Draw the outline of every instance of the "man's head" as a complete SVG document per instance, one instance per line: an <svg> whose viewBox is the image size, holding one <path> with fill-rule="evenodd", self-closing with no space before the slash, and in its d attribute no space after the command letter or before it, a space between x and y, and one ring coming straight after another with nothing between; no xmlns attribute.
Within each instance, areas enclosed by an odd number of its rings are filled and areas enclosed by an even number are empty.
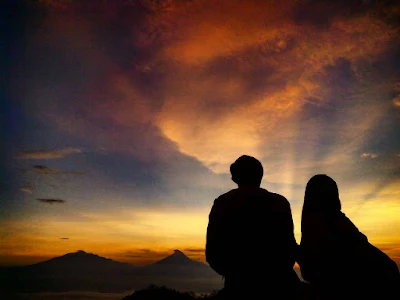
<svg viewBox="0 0 400 300"><path fill-rule="evenodd" d="M232 180L239 186L260 186L263 175L263 168L261 162L255 158L247 155L241 155L230 167L230 171L232 176Z"/></svg>

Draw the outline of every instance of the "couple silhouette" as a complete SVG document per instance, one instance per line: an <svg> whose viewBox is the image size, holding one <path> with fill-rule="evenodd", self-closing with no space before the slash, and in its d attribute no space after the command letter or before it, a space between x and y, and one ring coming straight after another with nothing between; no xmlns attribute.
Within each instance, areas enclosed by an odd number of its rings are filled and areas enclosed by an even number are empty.
<svg viewBox="0 0 400 300"><path fill-rule="evenodd" d="M283 196L269 191L260 187L263 174L263 165L255 158L243 154L230 167L232 179L239 187L218 197L211 208L207 230L206 247L206 259L212 269L224 277L224 299L395 299L400 287L400 274L396 263L380 250L369 243L367 238L341 211L338 187L335 181L327 175L319 174L312 177L306 185L302 214L301 227L302 235L300 245L295 241L293 221L289 201ZM299 264L302 276L308 282L309 292L304 292L304 286L293 269L295 262Z"/></svg>

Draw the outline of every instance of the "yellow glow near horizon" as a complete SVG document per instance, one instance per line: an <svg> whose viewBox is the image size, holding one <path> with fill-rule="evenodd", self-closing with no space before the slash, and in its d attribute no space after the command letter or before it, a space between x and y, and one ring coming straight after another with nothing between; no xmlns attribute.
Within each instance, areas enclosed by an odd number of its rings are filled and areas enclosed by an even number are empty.
<svg viewBox="0 0 400 300"><path fill-rule="evenodd" d="M201 250L205 244L205 237L209 208L196 212L169 212L157 210L145 210L132 212L120 211L115 211L102 214L84 214L85 220L59 221L55 218L33 218L29 222L16 220L8 222L0 231L2 238L2 245L0 249L0 257L9 256L8 264L21 264L29 262L36 262L80 249L89 252L123 261L141 264L159 259L171 253L172 249L201 249L195 253L185 253L192 257L204 261L204 254ZM359 207L359 203L344 201L344 211L362 232L369 237L370 242L382 248L388 254L399 262L400 256L400 221L398 217L400 213L400 204L396 201L398 194L398 183L389 186L381 192L383 198L379 201L370 201ZM300 242L300 221L301 207L296 207L292 212L295 225L296 240ZM348 193L354 196L363 192L359 190ZM65 236L69 240L59 240ZM136 252L138 256L128 256Z"/></svg>
<svg viewBox="0 0 400 300"><path fill-rule="evenodd" d="M113 6L110 14L103 5L87 19L87 8L75 3L66 10L49 13L27 32L23 53L29 70L15 82L23 96L13 114L27 117L21 124L39 123L50 136L37 137L36 125L26 129L20 144L10 149L62 143L82 143L87 149L67 147L61 152L52 150L28 151L20 159L42 159L45 166L50 158L55 166L87 167L89 176L81 181L62 182L56 189L45 174L33 183L22 176L15 176L15 185L30 203L25 207L16 194L8 201L14 210L30 218L6 216L0 223L0 263L20 263L37 261L80 249L124 261L142 263L160 258L176 248L189 249L187 254L202 260L208 215L213 199L205 198L192 207L203 206L195 211L178 210L170 207L186 207L187 195L195 192L197 201L205 190L215 191L232 183L222 182L232 162L242 154L254 155L263 163L265 171L263 187L272 182L282 186L284 196L291 201L296 240L300 242L301 210L305 185L312 172L330 173L355 178L347 187L339 185L344 212L370 240L400 262L400 182L395 180L378 190L372 199L362 200L376 188L373 181L397 170L400 161L397 142L391 145L392 124L397 124L397 114L388 114L389 109L399 109L398 87L393 89L393 82L399 80L390 65L399 35L398 27L389 24L386 13L334 14L329 20L329 28L317 28L311 15L300 21L294 17L299 11L301 1L284 0L280 1L170 1L153 7L140 17L135 18ZM380 159L379 155L359 155L377 148L375 136L387 134L383 150L398 151L381 160L385 166L355 159ZM60 219L59 207L44 207L34 198L60 196L68 207ZM124 27L115 36L104 30L104 24L115 24L115 28ZM151 201L152 189L159 182L161 196L155 201ZM359 171L376 172L364 181L358 184ZM128 210L102 208L103 203L125 206ZM10 170L20 162L10 161ZM168 208L153 207L164 202ZM331 8L317 5L317 11ZM96 213L92 212L90 205L96 205ZM22 187L28 183L33 187Z"/></svg>
<svg viewBox="0 0 400 300"><path fill-rule="evenodd" d="M154 252L166 253L172 249L204 248L205 240L205 231L208 220L208 213L168 212L147 210L132 213L116 212L100 215L84 214L90 220L80 221L58 221L54 218L34 218L29 223L17 220L8 222L0 231L3 237L0 249L0 256L10 255L10 261L14 255L18 261L25 257L51 257L75 251L79 249L101 255L109 255L123 257L125 252L132 252L136 250L140 253L144 249ZM148 260L145 252L142 257L130 260L134 261ZM61 240L60 237L68 237L68 240ZM125 257L125 261L130 259Z"/></svg>

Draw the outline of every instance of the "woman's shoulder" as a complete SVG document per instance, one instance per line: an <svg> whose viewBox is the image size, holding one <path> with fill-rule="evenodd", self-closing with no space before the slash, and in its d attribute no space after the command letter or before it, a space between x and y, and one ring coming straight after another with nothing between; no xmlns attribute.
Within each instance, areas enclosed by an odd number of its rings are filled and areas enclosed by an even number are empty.
<svg viewBox="0 0 400 300"><path fill-rule="evenodd" d="M340 212L334 220L334 225L338 234L340 234L346 237L346 236L350 237L353 241L359 240L368 241L367 237L362 233L359 230L353 222L342 212Z"/></svg>
<svg viewBox="0 0 400 300"><path fill-rule="evenodd" d="M318 237L322 237L326 239L334 239L338 242L343 239L347 239L348 238L356 240L363 240L367 241L366 236L361 233L358 229L345 214L340 211L340 212L333 214L321 214L311 213L303 216L302 225L302 233L308 236Z"/></svg>

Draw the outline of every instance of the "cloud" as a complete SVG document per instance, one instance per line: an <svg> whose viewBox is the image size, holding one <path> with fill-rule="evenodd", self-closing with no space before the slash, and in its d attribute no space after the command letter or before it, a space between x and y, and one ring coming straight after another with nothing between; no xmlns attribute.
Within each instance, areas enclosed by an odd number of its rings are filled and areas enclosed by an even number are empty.
<svg viewBox="0 0 400 300"><path fill-rule="evenodd" d="M32 194L32 191L30 189L26 188L21 188L20 191L22 191L24 193L28 194Z"/></svg>
<svg viewBox="0 0 400 300"><path fill-rule="evenodd" d="M70 6L67 12L49 14L42 22L41 30L30 34L27 43L27 54L25 70L32 70L24 81L24 94L32 95L27 107L32 115L45 122L56 131L83 142L96 151L83 158L102 175L101 183L103 192L98 194L103 200L123 194L118 201L132 205L172 204L176 207L205 207L222 189L233 187L228 174L230 164L243 153L254 155L262 161L265 171L263 186L283 194L299 208L305 183L314 173L327 172L339 181L348 177L348 184L359 179L365 165L379 159L358 159L364 149L375 149L367 144L374 140L373 129L387 117L387 110L392 107L393 91L388 92L393 73L390 54L395 48L398 31L377 13L370 14L365 9L349 14L340 14L341 8L317 4L318 17L311 12L315 8L300 9L305 1L288 1L278 5L272 1L248 1L240 2L220 1L169 1L165 6L155 4L144 10L138 5L112 6L111 13L105 13L105 6L95 6L90 18L86 18L88 6L78 4ZM56 173L47 169L35 169L39 174ZM364 193L374 192L373 183ZM97 155L105 147L108 155ZM51 88L45 82L52 82Z"/></svg>
<svg viewBox="0 0 400 300"><path fill-rule="evenodd" d="M85 172L81 171L63 171L55 169L50 168L44 165L34 165L33 168L35 171L42 175L76 175L81 176L86 174Z"/></svg>
<svg viewBox="0 0 400 300"><path fill-rule="evenodd" d="M16 158L21 159L54 159L63 158L74 153L79 153L83 152L80 149L71 147L65 147L65 148L53 150L46 150L28 151L24 151L19 153L16 157Z"/></svg>
<svg viewBox="0 0 400 300"><path fill-rule="evenodd" d="M389 171L385 172L386 173L381 172L381 176L377 179L375 181L375 185L370 189L369 193L364 196L364 202L376 198L382 190L400 179L400 168L399 164L396 164L393 169L389 169Z"/></svg>
<svg viewBox="0 0 400 300"><path fill-rule="evenodd" d="M365 153L367 152L363 153L359 156L362 158L369 158L373 159L378 157L378 154L374 153Z"/></svg>
<svg viewBox="0 0 400 300"><path fill-rule="evenodd" d="M199 253L204 253L205 249L203 248L186 248L182 250L184 251L183 252Z"/></svg>
<svg viewBox="0 0 400 300"><path fill-rule="evenodd" d="M47 172L51 172L53 171L49 168L43 165L34 165L33 168L40 171Z"/></svg>
<svg viewBox="0 0 400 300"><path fill-rule="evenodd" d="M399 94L395 96L392 101L393 101L393 105L396 107L400 107L400 94Z"/></svg>
<svg viewBox="0 0 400 300"><path fill-rule="evenodd" d="M184 248L182 251L189 257L193 259L198 260L204 262L206 262L205 257L205 249L200 247L193 247L191 248Z"/></svg>
<svg viewBox="0 0 400 300"><path fill-rule="evenodd" d="M148 248L140 248L133 250L128 250L122 254L115 254L120 257L125 257L130 259L130 261L140 261L141 264L146 264L153 263L164 258L173 254L175 250L174 248L166 249L161 249L157 250ZM186 248L181 251L189 257L196 260L200 260L204 261L205 259L204 253L204 249L200 250L195 248Z"/></svg>
<svg viewBox="0 0 400 300"><path fill-rule="evenodd" d="M193 259L199 260L205 262L205 249L200 247L195 247L197 248L184 248L182 251L189 257Z"/></svg>
<svg viewBox="0 0 400 300"><path fill-rule="evenodd" d="M226 172L228 165L241 154L246 153L260 157L265 156L264 146L277 144L292 130L297 134L294 121L310 99L315 99L314 105L322 107L356 106L357 99L345 103L333 98L330 88L344 81L341 77L333 82L319 80L332 70L326 67L336 66L338 60L347 61L350 68L356 68L362 60L369 59L385 49L396 34L384 23L361 14L351 19L333 18L329 30L316 30L305 23L297 24L287 17L286 11L291 9L290 3L283 9L266 1L262 10L254 1L244 4L210 4L206 7L185 6L185 12L195 12L195 16L186 19L178 13L183 13L178 7L174 12L185 25L174 31L179 37L176 42L172 38L163 55L168 59L178 61L181 65L170 81L173 86L179 86L170 91L155 123L167 137L176 143L180 151L197 159L216 172ZM351 143L360 143L366 129L351 131L352 136L360 136ZM372 124L380 117L381 109L375 115L366 126ZM208 14L210 7L212 11L217 10L215 14ZM227 20L233 14L237 18ZM206 20L198 23L196 18Z"/></svg>
<svg viewBox="0 0 400 300"><path fill-rule="evenodd" d="M106 147L101 147L103 146L99 147L94 151L97 153L106 155L107 154L108 154Z"/></svg>
<svg viewBox="0 0 400 300"><path fill-rule="evenodd" d="M161 252L153 249L147 248L140 248L138 249L126 251L126 252L124 255L127 257L141 257L144 255L151 257L151 256L155 256L159 257L160 255L162 256L165 254L169 253L169 251L163 251Z"/></svg>
<svg viewBox="0 0 400 300"><path fill-rule="evenodd" d="M301 157L319 155L321 136L333 135L337 146L318 158L333 162L348 160L354 150L365 142L368 130L385 114L374 103L374 94L380 92L375 79L364 75L373 73L366 61L376 61L392 47L398 32L383 19L365 12L372 7L366 5L355 10L353 5L333 4L325 1L321 4L286 1L279 5L272 1L247 1L243 2L215 1L168 1L168 4L146 3L146 9L136 3L123 8L138 17L127 17L118 6L111 6L115 14L103 14L99 7L91 18L83 22L80 17L89 6L71 5L69 13L48 18L39 36L31 37L36 46L49 41L60 53L47 53L62 65L68 66L70 74L79 74L83 70L92 79L87 82L78 81L79 76L70 76L69 80L50 72L67 99L79 99L83 97L86 101L60 101L60 105L52 105L49 100L57 97L53 89L39 88L43 85L39 79L29 86L37 87L33 93L40 104L42 117L53 122L61 129L99 147L107 144L107 153L121 152L130 154L144 161L164 160L169 162L176 151L194 158L214 172L226 173L231 162L244 152L259 157L267 164L286 161L276 172L291 168L290 161L301 152ZM345 116L332 119L329 127L311 120L300 123L299 116L311 106L324 109L341 110ZM301 143L306 151L299 150L294 139L302 129L316 134ZM63 51L77 53L74 64L61 60ZM343 75L354 73L354 86L347 85L343 77L330 75ZM356 114L361 107L362 115L367 112L371 117L360 121ZM115 30L110 35L104 26L111 21ZM339 84L348 91L344 98L340 88L331 88ZM336 153L346 145L346 152L339 157ZM57 45L68 40L66 48L59 49ZM354 130L342 131L343 126L351 126ZM304 13L316 9L319 15Z"/></svg>
<svg viewBox="0 0 400 300"><path fill-rule="evenodd" d="M63 237L59 239L63 240L69 240L69 238L65 237Z"/></svg>
<svg viewBox="0 0 400 300"><path fill-rule="evenodd" d="M400 107L400 81L399 81L394 84L394 89L395 95L392 100L393 105L396 107Z"/></svg>
<svg viewBox="0 0 400 300"><path fill-rule="evenodd" d="M34 186L33 182L25 182L25 187L29 189L33 189L34 187Z"/></svg>
<svg viewBox="0 0 400 300"><path fill-rule="evenodd" d="M116 254L116 256L125 258L125 261L127 257L129 261L133 263L146 264L148 264L153 263L166 257L174 253L172 252L174 251L167 249L162 249L158 250L147 248L140 248L138 249L132 250L128 250L123 253L120 253Z"/></svg>
<svg viewBox="0 0 400 300"><path fill-rule="evenodd" d="M57 199L42 198L38 198L35 200L41 201L39 202L50 204L54 204L58 203L61 204L66 202L65 200Z"/></svg>
<svg viewBox="0 0 400 300"><path fill-rule="evenodd" d="M398 28L386 20L383 12L379 10L369 13L370 5L343 15L343 3L292 1L250 1L171 1L158 5L154 2L144 10L137 2L131 6L93 6L74 3L65 12L48 14L41 22L40 30L27 35L27 49L24 67L25 81L13 86L21 86L21 92L32 96L25 106L31 114L66 136L83 141L95 150L105 146L109 155L86 157L92 164L105 161L115 163L106 173L111 182L125 181L144 193L134 193L147 205L155 199L178 198L165 193L165 186L179 194L180 205L184 206L191 202L208 205L210 186L221 188L223 179L229 182L229 166L239 155L246 153L260 158L265 166L265 179L281 185L280 190L291 199L302 199L292 191L294 186L302 186L313 172L328 172L341 177L357 178L360 149L376 149L367 145L376 138L372 130L386 118L388 109L393 107L393 91L387 91L395 71L391 61L398 42ZM152 198L144 187L145 181L150 182L159 193ZM37 167L37 172L54 174L54 169ZM134 175L122 177L122 169L119 164ZM213 176L212 172L223 173L221 177ZM193 192L198 183L202 188ZM365 159L362 163L378 161ZM95 8L88 18L90 7Z"/></svg>

